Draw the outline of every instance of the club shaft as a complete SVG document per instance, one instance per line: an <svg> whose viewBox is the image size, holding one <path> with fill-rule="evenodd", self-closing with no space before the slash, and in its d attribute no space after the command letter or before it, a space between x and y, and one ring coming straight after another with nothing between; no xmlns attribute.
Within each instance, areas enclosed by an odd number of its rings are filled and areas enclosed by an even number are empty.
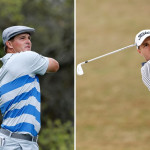
<svg viewBox="0 0 150 150"><path fill-rule="evenodd" d="M110 52L105 54L92 59L86 61L80 64L82 64L87 63L101 58L107 56L118 52L131 47L135 46L135 44L134 44L127 46L117 50Z"/></svg>

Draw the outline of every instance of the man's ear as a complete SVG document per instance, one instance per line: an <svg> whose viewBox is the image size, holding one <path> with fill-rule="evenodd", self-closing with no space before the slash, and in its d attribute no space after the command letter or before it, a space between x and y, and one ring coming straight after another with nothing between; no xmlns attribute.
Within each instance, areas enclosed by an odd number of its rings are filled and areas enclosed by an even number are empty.
<svg viewBox="0 0 150 150"><path fill-rule="evenodd" d="M139 49L137 50L140 55L143 56L141 50Z"/></svg>
<svg viewBox="0 0 150 150"><path fill-rule="evenodd" d="M13 48L11 41L6 41L6 46L9 48Z"/></svg>
<svg viewBox="0 0 150 150"><path fill-rule="evenodd" d="M138 48L137 52L138 50L138 53L142 53L141 52Z"/></svg>

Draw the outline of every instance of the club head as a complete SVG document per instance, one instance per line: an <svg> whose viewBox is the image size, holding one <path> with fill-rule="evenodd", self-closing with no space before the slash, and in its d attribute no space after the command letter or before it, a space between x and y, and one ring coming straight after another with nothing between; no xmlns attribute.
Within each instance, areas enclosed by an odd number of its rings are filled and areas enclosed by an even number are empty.
<svg viewBox="0 0 150 150"><path fill-rule="evenodd" d="M77 65L77 75L83 75L84 73L82 68L81 63Z"/></svg>

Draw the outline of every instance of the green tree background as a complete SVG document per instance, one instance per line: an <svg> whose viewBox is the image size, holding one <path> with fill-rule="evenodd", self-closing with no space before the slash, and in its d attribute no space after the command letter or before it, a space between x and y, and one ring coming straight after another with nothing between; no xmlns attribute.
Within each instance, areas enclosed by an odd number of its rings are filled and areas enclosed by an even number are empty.
<svg viewBox="0 0 150 150"><path fill-rule="evenodd" d="M57 73L47 74L40 78L41 86L41 102L42 100L41 115L42 127L39 136L39 145L41 150L69 150L73 149L74 142L74 77L74 0L31 0L14 0L16 1L8 0L0 0L0 33L6 28L10 26L17 25L23 25L32 27L36 29L35 33L32 37L32 50L37 52L45 56L55 58L60 64L60 69ZM0 58L4 55L3 47L2 38L0 38Z"/></svg>

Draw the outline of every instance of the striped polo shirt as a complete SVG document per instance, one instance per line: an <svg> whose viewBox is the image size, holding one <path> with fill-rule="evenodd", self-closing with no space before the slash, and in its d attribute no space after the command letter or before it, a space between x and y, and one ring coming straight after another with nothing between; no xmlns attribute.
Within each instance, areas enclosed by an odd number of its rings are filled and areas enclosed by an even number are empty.
<svg viewBox="0 0 150 150"><path fill-rule="evenodd" d="M144 62L142 68L141 69L142 79L145 85L148 89L150 92L150 61L149 61L145 63Z"/></svg>
<svg viewBox="0 0 150 150"><path fill-rule="evenodd" d="M40 115L40 102L41 104L40 95L40 89L39 80L37 75L43 75L45 74L48 67L49 62L47 57L44 57L32 51L25 51L27 52L14 53L14 54L10 53L6 54L2 59L3 65L0 70L0 108L3 118L2 122L1 127L10 131L13 132L24 134L29 134L33 136L37 136L41 126Z"/></svg>

